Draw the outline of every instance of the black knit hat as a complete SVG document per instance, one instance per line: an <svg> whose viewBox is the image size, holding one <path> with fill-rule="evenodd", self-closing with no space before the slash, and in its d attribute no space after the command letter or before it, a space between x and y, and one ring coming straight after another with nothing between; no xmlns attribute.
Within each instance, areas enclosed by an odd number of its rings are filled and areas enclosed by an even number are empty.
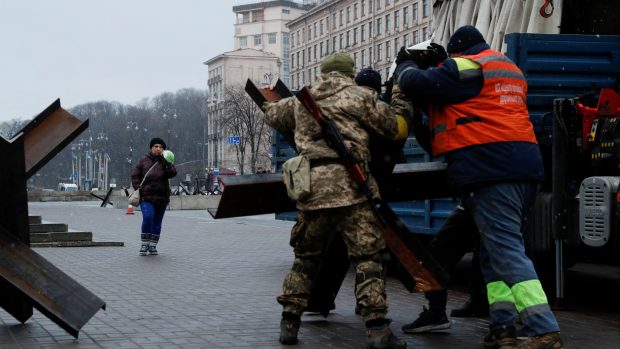
<svg viewBox="0 0 620 349"><path fill-rule="evenodd" d="M360 86L365 86L370 87L376 91L379 95L381 92L381 74L371 68L364 68L356 75L355 80L356 84Z"/></svg>
<svg viewBox="0 0 620 349"><path fill-rule="evenodd" d="M469 25L465 25L455 31L455 32L451 37L447 46L447 53L458 53L463 52L476 44L485 42L485 40L481 33L473 26Z"/></svg>
<svg viewBox="0 0 620 349"><path fill-rule="evenodd" d="M152 138L150 142L150 148L152 148L155 144L159 144L162 145L162 146L165 151L166 147L166 143L161 138L155 137L156 138Z"/></svg>

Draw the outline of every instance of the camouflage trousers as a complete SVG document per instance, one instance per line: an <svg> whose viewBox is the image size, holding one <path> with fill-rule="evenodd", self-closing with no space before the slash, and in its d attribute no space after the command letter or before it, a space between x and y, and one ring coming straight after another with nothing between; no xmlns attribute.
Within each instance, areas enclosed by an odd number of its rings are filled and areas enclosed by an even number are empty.
<svg viewBox="0 0 620 349"><path fill-rule="evenodd" d="M294 250L295 258L293 266L285 278L283 285L283 294L277 298L278 302L283 305L283 311L301 315L307 306L312 284L331 234L341 234L347 248L349 257L356 265L356 287L355 296L364 321L385 318L388 306L385 291L385 284L381 254L385 247L385 242L378 227L377 222L367 202L351 206L310 211L298 211L297 221L292 230L290 243Z"/></svg>

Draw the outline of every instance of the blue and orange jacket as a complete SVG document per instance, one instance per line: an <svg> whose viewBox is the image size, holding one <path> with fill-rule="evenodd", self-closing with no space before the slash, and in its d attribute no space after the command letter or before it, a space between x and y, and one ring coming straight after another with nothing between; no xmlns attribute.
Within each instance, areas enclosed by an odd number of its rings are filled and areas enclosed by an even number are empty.
<svg viewBox="0 0 620 349"><path fill-rule="evenodd" d="M527 84L523 75L516 65L500 53L489 49L488 44L482 43L469 48L462 57L446 60L440 67L420 70L414 62L402 62L396 70L399 86L403 92L415 101L426 103L432 135L433 156L444 155L448 165L448 177L451 185L457 188L489 182L532 180L540 181L544 179L542 159L525 104Z"/></svg>

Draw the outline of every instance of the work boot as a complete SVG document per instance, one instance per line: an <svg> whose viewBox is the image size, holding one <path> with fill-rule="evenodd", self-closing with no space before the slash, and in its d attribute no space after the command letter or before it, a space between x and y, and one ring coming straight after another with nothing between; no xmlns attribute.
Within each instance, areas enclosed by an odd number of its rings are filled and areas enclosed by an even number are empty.
<svg viewBox="0 0 620 349"><path fill-rule="evenodd" d="M469 298L462 306L458 308L453 309L450 314L453 317L478 317L476 318L487 317L489 314L489 308L488 303L481 301L475 302L470 299Z"/></svg>
<svg viewBox="0 0 620 349"><path fill-rule="evenodd" d="M517 342L516 336L516 332L515 328L510 326L510 327L501 328L493 330L484 338L484 347L487 349L512 349L516 348Z"/></svg>
<svg viewBox="0 0 620 349"><path fill-rule="evenodd" d="M151 243L149 247L149 251L148 249L149 255L158 255L158 250L157 252L156 244Z"/></svg>
<svg viewBox="0 0 620 349"><path fill-rule="evenodd" d="M400 339L393 334L389 326L391 321L387 320L381 325L367 327L367 349L404 349L407 347L407 343L403 340Z"/></svg>
<svg viewBox="0 0 620 349"><path fill-rule="evenodd" d="M292 345L297 343L298 339L298 334L300 327L301 322L299 318L289 317L283 316L283 317L280 323L280 332L279 343L286 345Z"/></svg>
<svg viewBox="0 0 620 349"><path fill-rule="evenodd" d="M447 329L451 327L451 324L446 315L445 312L440 312L429 310L425 307L423 307L423 312L419 314L418 318L410 324L407 324L402 327L402 332L412 334L418 333L427 332L435 330Z"/></svg>
<svg viewBox="0 0 620 349"><path fill-rule="evenodd" d="M530 337L526 340L520 343L516 348L519 349L564 349L563 342L560 336L560 332L552 332L543 335L534 337Z"/></svg>
<svg viewBox="0 0 620 349"><path fill-rule="evenodd" d="M149 250L149 244L147 243L142 243L139 253L140 256L145 256Z"/></svg>

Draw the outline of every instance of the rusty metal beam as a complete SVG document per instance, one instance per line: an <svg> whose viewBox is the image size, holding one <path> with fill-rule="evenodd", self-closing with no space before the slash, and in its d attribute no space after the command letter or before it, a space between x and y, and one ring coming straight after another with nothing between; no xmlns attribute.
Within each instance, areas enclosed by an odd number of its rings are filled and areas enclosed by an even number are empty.
<svg viewBox="0 0 620 349"><path fill-rule="evenodd" d="M34 307L72 335L77 339L80 328L100 309L105 309L105 303L99 298L41 256L35 252L9 232L0 227L0 277L29 298Z"/></svg>
<svg viewBox="0 0 620 349"><path fill-rule="evenodd" d="M24 134L25 159L25 166L26 178L30 178L34 174L66 146L84 131L88 126L89 120L81 121L69 113L61 107L59 98L48 107L22 129L15 135Z"/></svg>
<svg viewBox="0 0 620 349"><path fill-rule="evenodd" d="M288 198L281 173L274 174L231 176L220 177L225 188L214 216L215 219L272 213L295 211L295 202ZM446 164L437 162L424 163L396 164L392 175L380 184L381 192L384 201L389 202L430 199L435 198L450 197L452 193L447 185L446 174Z"/></svg>

